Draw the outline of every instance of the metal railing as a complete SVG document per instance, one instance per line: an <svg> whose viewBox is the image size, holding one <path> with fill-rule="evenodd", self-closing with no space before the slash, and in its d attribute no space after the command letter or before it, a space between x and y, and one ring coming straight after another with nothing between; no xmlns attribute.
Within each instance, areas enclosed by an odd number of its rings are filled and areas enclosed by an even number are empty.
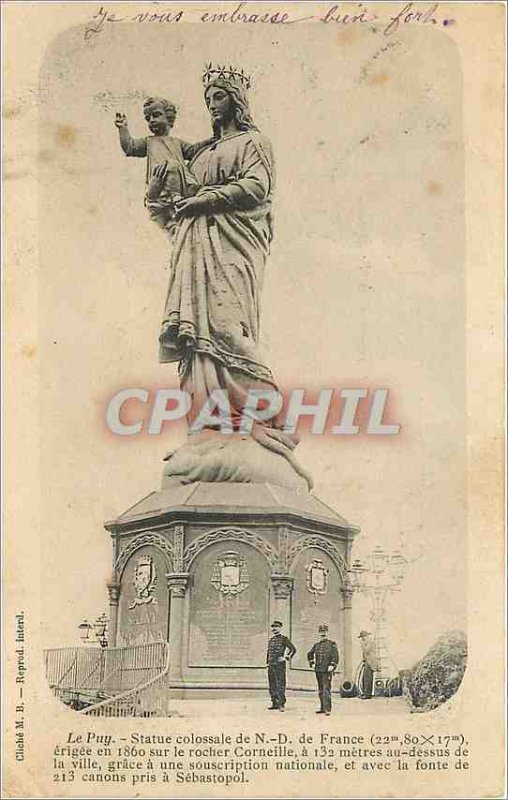
<svg viewBox="0 0 508 800"><path fill-rule="evenodd" d="M97 648L79 647L75 648L58 648L45 651L45 658L46 676L50 687L58 689L99 689L104 677L105 656L102 648Z"/></svg>
<svg viewBox="0 0 508 800"><path fill-rule="evenodd" d="M116 648L104 648L84 647L51 649L45 651L46 676L49 684L55 695L64 698L80 695L91 697L92 701L125 693L139 686L148 684L162 673L166 667L168 646L166 642L154 642L141 645Z"/></svg>
<svg viewBox="0 0 508 800"><path fill-rule="evenodd" d="M159 675L166 665L168 643L161 641L144 644L117 648L106 648L105 669L102 688L108 695L116 695L137 687L148 682Z"/></svg>
<svg viewBox="0 0 508 800"><path fill-rule="evenodd" d="M100 717L144 717L167 716L168 710L168 676L170 659L169 658L169 647L167 643L156 643L163 646L165 651L165 661L163 670L143 683L120 694L90 706L77 713Z"/></svg>

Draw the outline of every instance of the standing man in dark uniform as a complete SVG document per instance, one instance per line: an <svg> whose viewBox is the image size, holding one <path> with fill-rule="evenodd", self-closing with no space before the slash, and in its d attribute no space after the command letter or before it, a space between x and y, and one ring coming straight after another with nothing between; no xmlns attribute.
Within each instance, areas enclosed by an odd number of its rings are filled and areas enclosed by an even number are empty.
<svg viewBox="0 0 508 800"><path fill-rule="evenodd" d="M337 667L339 660L339 655L336 643L328 638L328 626L323 624L318 628L319 641L315 643L307 655L308 663L315 671L318 687L320 703L320 709L315 713L330 715L332 706L331 699L331 687L332 677Z"/></svg>
<svg viewBox="0 0 508 800"><path fill-rule="evenodd" d="M376 650L376 645L368 631L362 630L357 638L361 639L363 670L360 686L361 691L360 695L361 699L372 699L373 681L374 672L379 671L379 661Z"/></svg>
<svg viewBox="0 0 508 800"><path fill-rule="evenodd" d="M267 656L269 691L272 703L268 710L274 710L285 711L286 697L285 698L286 678L286 662L290 660L296 652L296 649L287 636L282 634L283 623L277 620L271 623L271 636L268 643Z"/></svg>

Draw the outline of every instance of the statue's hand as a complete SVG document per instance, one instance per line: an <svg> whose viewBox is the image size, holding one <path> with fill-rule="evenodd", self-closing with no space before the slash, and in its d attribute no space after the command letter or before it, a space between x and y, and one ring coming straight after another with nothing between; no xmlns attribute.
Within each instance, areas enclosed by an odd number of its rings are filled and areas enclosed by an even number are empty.
<svg viewBox="0 0 508 800"><path fill-rule="evenodd" d="M119 128L127 127L127 119L125 114L121 113L116 113L115 120L115 125L118 129Z"/></svg>
<svg viewBox="0 0 508 800"><path fill-rule="evenodd" d="M147 200L155 200L160 194L164 186L168 171L169 164L167 161L162 164L156 166L153 171L147 189Z"/></svg>
<svg viewBox="0 0 508 800"><path fill-rule="evenodd" d="M175 219L178 221L185 217L195 217L210 211L210 202L205 196L197 196L181 200L176 203Z"/></svg>

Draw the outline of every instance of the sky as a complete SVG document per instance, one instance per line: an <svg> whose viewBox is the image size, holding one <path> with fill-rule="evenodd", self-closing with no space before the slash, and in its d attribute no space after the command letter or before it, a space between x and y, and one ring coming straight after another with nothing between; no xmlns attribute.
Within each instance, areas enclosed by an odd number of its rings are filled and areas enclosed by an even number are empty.
<svg viewBox="0 0 508 800"><path fill-rule="evenodd" d="M262 301L262 345L280 386L316 388L386 387L390 390L390 420L403 426L399 436L304 437L296 453L315 479L314 493L361 530L352 557L364 557L378 544L389 549L403 545L409 561L404 586L389 604L389 648L398 667L410 666L444 630L464 628L466 611L464 189L460 64L452 41L442 32L414 29L387 40L367 30L343 34L305 24L282 29L229 29L227 37L208 27L113 25L86 43L79 28L68 29L49 48L40 74L40 255L39 300L41 464L43 514L41 584L44 588L44 646L79 644L76 625L85 617L94 619L106 606L105 583L111 571L111 543L103 525L160 485L163 454L183 441L182 426L156 437L116 437L107 432L103 419L108 399L120 388L177 386L176 368L157 363L157 341L168 276L168 247L162 235L148 220L143 206L144 162L122 156L113 122L116 111L126 112L134 136L145 135L141 101L148 95L163 95L180 106L174 134L190 141L207 137L210 129L202 95L201 74L205 61L239 65L252 75L251 105L255 122L272 143L277 166L274 245L266 267ZM371 627L367 598L355 599L354 631Z"/></svg>

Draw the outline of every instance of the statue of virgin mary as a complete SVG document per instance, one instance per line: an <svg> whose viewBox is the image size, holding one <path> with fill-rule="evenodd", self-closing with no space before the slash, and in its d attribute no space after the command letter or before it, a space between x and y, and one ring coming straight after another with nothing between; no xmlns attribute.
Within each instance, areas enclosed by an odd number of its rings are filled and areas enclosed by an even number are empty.
<svg viewBox="0 0 508 800"><path fill-rule="evenodd" d="M251 80L241 71L208 65L203 77L205 101L210 114L214 136L213 141L198 152L189 165L201 187L196 195L178 202L177 227L173 242L169 285L160 337L160 362L178 362L182 389L189 393L193 403L189 415L190 432L196 415L215 389L227 392L234 431L238 428L249 389L276 389L272 372L264 361L259 345L260 300L265 266L273 234L272 203L275 186L274 161L270 141L256 129L246 96ZM266 480L262 462L267 460L252 444L267 450L278 458L271 462L272 469L288 475L284 482L293 485L310 480L293 457L296 439L283 432L275 419L268 423L254 422L250 438L253 442L238 449L238 437L245 443L249 437L233 434L228 445L213 427L189 439L189 443L169 458L166 475L186 482L200 480ZM280 466L281 455L288 464Z"/></svg>

